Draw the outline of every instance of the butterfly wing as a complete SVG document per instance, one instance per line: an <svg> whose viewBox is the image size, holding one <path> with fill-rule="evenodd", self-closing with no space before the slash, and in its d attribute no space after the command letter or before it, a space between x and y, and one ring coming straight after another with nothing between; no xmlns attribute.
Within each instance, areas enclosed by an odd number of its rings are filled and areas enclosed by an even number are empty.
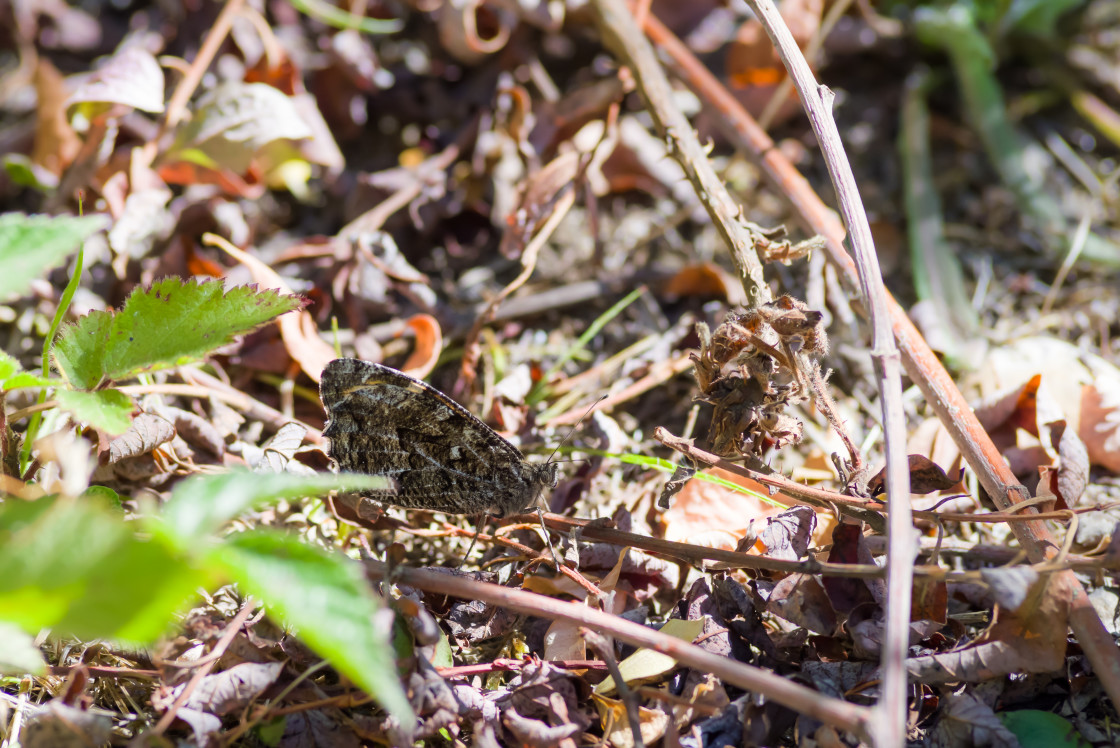
<svg viewBox="0 0 1120 748"><path fill-rule="evenodd" d="M330 454L342 470L385 476L393 482L394 489L363 494L380 501L404 507L459 514L511 514L533 503L547 482L555 486L556 466L527 464L520 451L447 395L395 369L356 359L335 359L323 371L320 393L329 418L324 434L330 439Z"/></svg>

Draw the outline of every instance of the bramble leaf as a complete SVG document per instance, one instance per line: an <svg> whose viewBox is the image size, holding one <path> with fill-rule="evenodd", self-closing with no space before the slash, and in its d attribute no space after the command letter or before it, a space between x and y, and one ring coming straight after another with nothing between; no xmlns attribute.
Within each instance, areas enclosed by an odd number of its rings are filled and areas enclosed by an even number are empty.
<svg viewBox="0 0 1120 748"><path fill-rule="evenodd" d="M228 574L243 588L263 600L271 612L296 629L302 640L375 698L403 723L411 719L412 711L398 679L392 649L385 631L379 631L375 621L380 605L363 576L361 566L352 560L338 554L330 554L291 537L272 532L256 531L232 536L212 554L213 561L225 567Z"/></svg>
<svg viewBox="0 0 1120 748"><path fill-rule="evenodd" d="M332 490L356 491L386 489L387 479L380 476L352 474L323 474L304 476L284 473L264 474L245 471L232 471L224 474L191 477L177 485L160 515L164 523L162 531L176 544L184 548L189 548L204 541L205 537L215 533L236 516L252 508L266 503L325 494Z"/></svg>
<svg viewBox="0 0 1120 748"><path fill-rule="evenodd" d="M240 286L227 291L221 281L187 282L175 277L155 281L151 287L135 290L118 312L95 311L62 330L53 352L56 363L71 386L82 389L93 389L106 382L124 379L149 370L174 366L195 360L287 312L299 308L303 302L297 297L284 295L272 290L259 290L254 286Z"/></svg>
<svg viewBox="0 0 1120 748"><path fill-rule="evenodd" d="M59 388L55 394L61 408L70 413L80 420L110 435L119 435L128 430L131 422L131 413L136 408L131 398L118 390L105 390L90 392Z"/></svg>

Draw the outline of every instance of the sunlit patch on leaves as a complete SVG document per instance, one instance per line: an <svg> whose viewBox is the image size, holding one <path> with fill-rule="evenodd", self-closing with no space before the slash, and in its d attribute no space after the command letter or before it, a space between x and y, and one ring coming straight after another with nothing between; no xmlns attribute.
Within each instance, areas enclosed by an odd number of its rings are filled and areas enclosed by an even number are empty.
<svg viewBox="0 0 1120 748"><path fill-rule="evenodd" d="M93 389L106 382L128 378L145 371L179 365L199 358L280 315L300 307L303 302L298 298L246 285L226 291L221 281L185 282L178 278L167 278L133 292L118 312L93 312L63 330L54 349L55 361L70 385L82 389Z"/></svg>
<svg viewBox="0 0 1120 748"><path fill-rule="evenodd" d="M67 101L69 107L84 106L86 119L92 119L96 110L105 110L112 106L133 108L152 113L162 112L164 108L164 79L163 72L154 56L138 44L131 44L120 49L108 59L74 91Z"/></svg>
<svg viewBox="0 0 1120 748"><path fill-rule="evenodd" d="M65 216L30 216L18 213L0 214L0 269L0 301L8 300L13 295L25 292L32 280L58 265L78 248L79 243L105 226L107 222L104 216L69 217Z"/></svg>
<svg viewBox="0 0 1120 748"><path fill-rule="evenodd" d="M232 80L200 97L192 119L178 132L172 155L184 156L188 152L194 153L189 159L199 164L228 169L237 174L245 173L257 153L270 144L279 140L297 140L311 137L312 132L302 119L292 100L281 91L263 83L243 83Z"/></svg>

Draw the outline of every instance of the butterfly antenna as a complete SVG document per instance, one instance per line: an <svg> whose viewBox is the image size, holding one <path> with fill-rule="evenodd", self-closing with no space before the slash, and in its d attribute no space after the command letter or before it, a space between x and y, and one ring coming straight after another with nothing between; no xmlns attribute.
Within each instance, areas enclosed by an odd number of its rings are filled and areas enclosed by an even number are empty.
<svg viewBox="0 0 1120 748"><path fill-rule="evenodd" d="M553 452L545 463L552 463L553 459L565 442L569 440L582 422L594 409L601 402L606 399L607 395L603 395L591 405L588 408L583 415L579 418L577 422L557 445Z"/></svg>

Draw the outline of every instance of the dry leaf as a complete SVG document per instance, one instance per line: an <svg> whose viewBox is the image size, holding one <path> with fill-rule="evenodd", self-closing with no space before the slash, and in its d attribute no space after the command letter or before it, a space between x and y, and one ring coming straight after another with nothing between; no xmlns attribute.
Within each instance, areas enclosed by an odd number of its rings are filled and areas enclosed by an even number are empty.
<svg viewBox="0 0 1120 748"><path fill-rule="evenodd" d="M406 324L415 333L416 345L401 369L405 373L417 379L425 379L435 367L442 352L442 332L438 321L433 316L426 314L417 314L410 318Z"/></svg>

